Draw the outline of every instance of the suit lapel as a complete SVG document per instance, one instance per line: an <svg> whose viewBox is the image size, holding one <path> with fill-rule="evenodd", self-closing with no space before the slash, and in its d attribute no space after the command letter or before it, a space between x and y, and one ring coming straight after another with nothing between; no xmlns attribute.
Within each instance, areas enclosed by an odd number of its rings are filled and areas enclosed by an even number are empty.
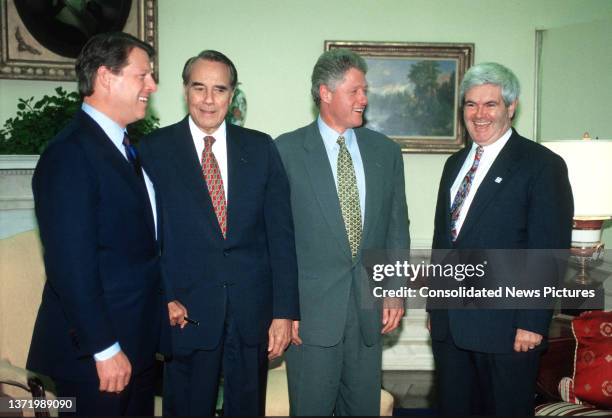
<svg viewBox="0 0 612 418"><path fill-rule="evenodd" d="M242 145L240 131L227 122L226 128L228 179L228 185L226 185L227 197L227 241L235 235L236 228L240 227L235 223L240 206L240 201L246 194L243 187L248 187L248 174L244 172L248 162L246 151Z"/></svg>
<svg viewBox="0 0 612 418"><path fill-rule="evenodd" d="M305 166L317 200L324 218L328 224L332 234L338 241L341 247L349 258L351 257L350 248L342 216L336 187L329 161L316 121L308 127L304 142L305 154Z"/></svg>
<svg viewBox="0 0 612 418"><path fill-rule="evenodd" d="M173 144L171 156L174 167L178 173L178 177L182 179L189 194L195 201L198 206L204 209L201 219L204 217L209 224L209 227L218 232L220 238L221 232L207 187L206 183L203 177L202 169L188 124L188 119L186 118L177 126L175 134L172 139Z"/></svg>
<svg viewBox="0 0 612 418"><path fill-rule="evenodd" d="M366 195L364 215L363 230L361 245L362 248L366 247L365 243L367 243L370 231L374 230L379 217L377 215L381 210L382 195L383 167L379 157L379 152L374 142L368 140L367 136L363 130L356 129L355 132L364 170L366 189Z"/></svg>
<svg viewBox="0 0 612 418"><path fill-rule="evenodd" d="M515 131L500 152L479 187L470 206L458 237L458 241L469 232L477 223L482 213L500 190L508 183L512 174L518 166L517 161L521 158L521 154L517 151L515 135L517 135ZM496 181L498 178L503 180Z"/></svg>
<svg viewBox="0 0 612 418"><path fill-rule="evenodd" d="M121 153L112 142L101 127L88 115L83 110L76 114L79 120L86 128L90 132L95 136L96 140L91 142L96 148L95 153L101 157L101 159L111 165L112 169L117 172L123 181L125 181L132 190L134 194L138 196L142 204L146 222L153 236L155 236L155 225L149 196L146 188L139 178L135 175L133 166Z"/></svg>

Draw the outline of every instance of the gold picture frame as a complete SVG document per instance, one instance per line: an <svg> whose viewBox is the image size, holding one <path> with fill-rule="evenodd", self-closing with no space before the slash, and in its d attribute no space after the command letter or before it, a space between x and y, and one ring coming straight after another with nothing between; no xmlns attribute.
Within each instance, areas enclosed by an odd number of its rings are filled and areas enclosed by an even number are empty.
<svg viewBox="0 0 612 418"><path fill-rule="evenodd" d="M464 131L459 100L459 84L468 68L473 64L474 54L474 43L413 43L389 42L325 41L325 50L345 48L355 51L365 59L368 65L368 105L365 116L366 120L365 126L385 134L399 143L404 153L452 153L462 148L465 144L466 136Z"/></svg>
<svg viewBox="0 0 612 418"><path fill-rule="evenodd" d="M83 0L79 2L27 2L19 0L1 0L0 5L0 78L9 79L75 81L74 65L76 56L88 38L97 33L108 31L122 31L129 33L157 48L157 2L153 0L122 0L111 5L93 0ZM158 63L156 54L153 64L158 77Z"/></svg>

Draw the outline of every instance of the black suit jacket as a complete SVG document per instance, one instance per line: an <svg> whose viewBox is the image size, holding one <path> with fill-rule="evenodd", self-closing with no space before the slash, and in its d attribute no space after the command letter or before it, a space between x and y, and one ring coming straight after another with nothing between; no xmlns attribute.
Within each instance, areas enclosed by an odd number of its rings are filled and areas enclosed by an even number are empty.
<svg viewBox="0 0 612 418"><path fill-rule="evenodd" d="M172 327L172 349L176 352L188 352L198 349L211 349L216 347L222 335L226 309L230 309L236 319L242 340L248 344L265 342L272 318L298 319L299 315L297 287L297 269L288 180L277 151L270 137L264 133L227 124L228 191L227 202L227 238L223 239L202 172L200 157L196 153L187 118L178 123L161 129L141 140L140 149L144 166L151 174L162 201L164 224L163 230L164 242L162 265L168 301L176 299L186 306L189 316L199 321L199 326L188 325L184 328Z"/></svg>
<svg viewBox="0 0 612 418"><path fill-rule="evenodd" d="M495 160L475 195L456 241L452 244L450 232L450 189L470 149L466 148L449 157L444 167L439 187L432 249L476 250L487 249L569 249L571 242L573 199L565 163L560 157L544 147L521 136L513 130L512 135ZM511 352L517 327L547 336L551 314L549 310L525 309L484 310L480 309L444 310L430 309L432 339L443 340L449 331L458 347L483 352Z"/></svg>
<svg viewBox="0 0 612 418"><path fill-rule="evenodd" d="M160 293L161 288L159 254L150 202L144 185L139 181L130 164L120 153L97 123L82 111L78 111L74 119L49 145L40 158L32 182L36 211L42 244L47 278L34 330L27 365L29 369L55 377L74 380L98 380L92 355L107 348L117 341L129 359L135 374L153 365L159 335Z"/></svg>

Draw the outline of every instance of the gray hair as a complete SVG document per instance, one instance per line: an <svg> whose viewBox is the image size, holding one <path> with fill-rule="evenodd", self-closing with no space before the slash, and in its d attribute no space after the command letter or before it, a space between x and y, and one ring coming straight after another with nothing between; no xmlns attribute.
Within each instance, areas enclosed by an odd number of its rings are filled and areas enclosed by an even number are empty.
<svg viewBox="0 0 612 418"><path fill-rule="evenodd" d="M466 73L460 85L460 102L463 103L467 91L473 87L485 84L491 84L501 87L501 92L505 105L508 106L519 98L520 90L520 84L515 74L508 68L500 64L492 62L487 62L476 65L470 68Z"/></svg>
<svg viewBox="0 0 612 418"><path fill-rule="evenodd" d="M319 89L321 85L326 85L332 90L336 89L337 84L343 80L346 72L353 68L357 69L365 74L367 71L367 65L364 59L356 53L348 49L334 49L325 52L319 57L314 67L311 79L311 94L316 105L319 107L321 99Z"/></svg>
<svg viewBox="0 0 612 418"><path fill-rule="evenodd" d="M230 86L234 91L238 83L238 77L236 68L232 61L227 56L220 52L213 50L204 50L197 55L188 59L184 66L182 74L182 80L185 87L189 82L192 68L195 62L199 60L218 62L225 64L228 68L230 75Z"/></svg>

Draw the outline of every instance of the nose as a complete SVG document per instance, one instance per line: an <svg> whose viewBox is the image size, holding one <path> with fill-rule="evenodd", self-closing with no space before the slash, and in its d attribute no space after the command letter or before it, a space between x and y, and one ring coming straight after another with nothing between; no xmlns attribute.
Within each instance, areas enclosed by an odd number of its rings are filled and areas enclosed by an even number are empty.
<svg viewBox="0 0 612 418"><path fill-rule="evenodd" d="M480 118L484 116L484 106L476 106L476 109L475 114L477 118Z"/></svg>
<svg viewBox="0 0 612 418"><path fill-rule="evenodd" d="M148 81L147 86L148 90L152 93L157 91L157 84L155 81L155 80L152 75L149 75L147 78Z"/></svg>
<svg viewBox="0 0 612 418"><path fill-rule="evenodd" d="M209 104L213 102L213 94L212 89L206 89L204 92L203 97L204 103L208 103Z"/></svg>
<svg viewBox="0 0 612 418"><path fill-rule="evenodd" d="M359 95L359 101L360 105L365 106L367 105L368 101L367 93L365 92L360 92Z"/></svg>

